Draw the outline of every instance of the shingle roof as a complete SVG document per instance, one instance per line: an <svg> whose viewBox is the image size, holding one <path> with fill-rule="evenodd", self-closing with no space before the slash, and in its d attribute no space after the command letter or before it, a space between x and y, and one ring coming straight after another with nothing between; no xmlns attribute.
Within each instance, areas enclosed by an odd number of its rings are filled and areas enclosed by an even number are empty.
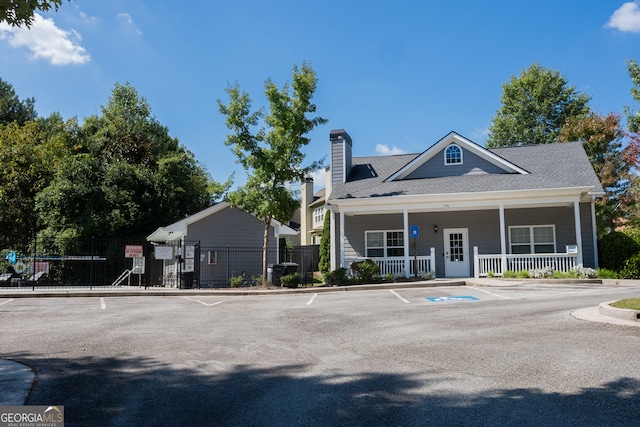
<svg viewBox="0 0 640 427"><path fill-rule="evenodd" d="M583 187L592 187L595 193L604 191L580 142L570 142L514 147L488 149L493 153L529 172L529 174L494 174L457 176L408 180L384 181L418 156L414 154L387 156L353 157L354 168L346 183L334 184L329 200L388 196L399 195L437 195L457 193L473 193L497 191L515 191Z"/></svg>

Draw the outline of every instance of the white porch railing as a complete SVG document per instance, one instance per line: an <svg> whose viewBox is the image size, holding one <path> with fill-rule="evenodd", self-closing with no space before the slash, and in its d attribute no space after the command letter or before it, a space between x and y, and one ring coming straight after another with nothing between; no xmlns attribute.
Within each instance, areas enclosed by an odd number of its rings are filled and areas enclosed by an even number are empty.
<svg viewBox="0 0 640 427"><path fill-rule="evenodd" d="M490 275L501 276L507 271L519 272L522 271L527 271L549 267L555 271L559 271L567 273L577 266L576 262L577 254L561 253L531 254L520 254L516 255L510 254L505 255L497 254L487 254L479 255L477 247L474 247L474 267L475 277L485 277Z"/></svg>
<svg viewBox="0 0 640 427"><path fill-rule="evenodd" d="M396 276L399 275L406 275L407 270L404 257L371 257L370 259L376 263L380 269L380 275L383 277L389 274ZM415 274L415 265L417 260L417 273L420 274L435 271L435 249L431 247L431 254L427 256L409 257L409 277L413 277ZM350 270L350 265L354 262L363 261L368 258L362 257L355 257L353 258L345 258L346 267Z"/></svg>

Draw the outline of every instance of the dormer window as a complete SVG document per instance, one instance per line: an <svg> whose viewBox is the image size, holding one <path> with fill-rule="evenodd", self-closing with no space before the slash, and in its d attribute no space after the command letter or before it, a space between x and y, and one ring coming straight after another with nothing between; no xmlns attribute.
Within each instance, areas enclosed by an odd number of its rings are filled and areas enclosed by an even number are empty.
<svg viewBox="0 0 640 427"><path fill-rule="evenodd" d="M445 151L445 165L454 165L463 163L462 154L462 149L458 145L452 144L447 147Z"/></svg>

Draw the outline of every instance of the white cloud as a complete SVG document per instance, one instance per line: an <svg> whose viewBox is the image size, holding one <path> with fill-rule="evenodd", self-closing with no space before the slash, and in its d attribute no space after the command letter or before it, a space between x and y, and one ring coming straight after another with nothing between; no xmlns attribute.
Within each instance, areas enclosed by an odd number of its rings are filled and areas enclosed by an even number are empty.
<svg viewBox="0 0 640 427"><path fill-rule="evenodd" d="M406 151L395 146L393 148L389 148L389 146L385 144L377 144L375 150L378 153L384 155L393 155L404 154L407 152Z"/></svg>
<svg viewBox="0 0 640 427"><path fill-rule="evenodd" d="M325 187L326 173L326 168L322 168L312 173L311 176L313 178L314 182L314 192L319 190L320 189Z"/></svg>
<svg viewBox="0 0 640 427"><path fill-rule="evenodd" d="M616 10L615 10L606 26L607 27L614 28L624 32L631 32L640 33L640 4L636 1L625 3Z"/></svg>
<svg viewBox="0 0 640 427"><path fill-rule="evenodd" d="M84 47L80 46L81 36L75 30L67 31L58 28L52 18L45 18L35 13L32 28L20 27L12 27L5 23L0 23L0 39L8 41L9 45L16 48L25 47L30 50L32 59L44 58L54 65L84 64L90 60L90 56Z"/></svg>
<svg viewBox="0 0 640 427"><path fill-rule="evenodd" d="M142 33L136 25L133 20L130 14L126 13L119 13L116 17L118 20L124 23L134 31L135 31L137 35L142 35Z"/></svg>

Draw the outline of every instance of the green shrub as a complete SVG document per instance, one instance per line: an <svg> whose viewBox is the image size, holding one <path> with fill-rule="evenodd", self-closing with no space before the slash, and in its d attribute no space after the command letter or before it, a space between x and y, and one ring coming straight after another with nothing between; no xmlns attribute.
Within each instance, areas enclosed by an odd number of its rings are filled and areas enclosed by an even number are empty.
<svg viewBox="0 0 640 427"><path fill-rule="evenodd" d="M380 269L378 265L374 261L370 259L365 259L367 260L352 263L351 268L354 272L356 276L356 281L363 283L369 283L381 280L380 273Z"/></svg>
<svg viewBox="0 0 640 427"><path fill-rule="evenodd" d="M599 240L599 248L601 253L600 260L601 267L609 270L620 271L625 268L625 262L634 255L640 252L640 243L633 238L636 234L632 229L624 232L612 232L605 235Z"/></svg>
<svg viewBox="0 0 640 427"><path fill-rule="evenodd" d="M287 275L281 276L280 280L283 287L292 288L296 288L300 285L301 281L301 277L299 273L295 272Z"/></svg>
<svg viewBox="0 0 640 427"><path fill-rule="evenodd" d="M230 287L234 288L238 288L242 285L244 278L243 276L233 276L235 277L230 277L228 280Z"/></svg>
<svg viewBox="0 0 640 427"><path fill-rule="evenodd" d="M347 275L347 270L341 267L333 271L323 274L324 283L335 285L339 285L347 283L348 280Z"/></svg>
<svg viewBox="0 0 640 427"><path fill-rule="evenodd" d="M625 279L640 279L640 253L637 253L629 258L624 262L624 266L620 272L620 276Z"/></svg>
<svg viewBox="0 0 640 427"><path fill-rule="evenodd" d="M517 276L516 272L511 270L508 270L504 272L503 275L504 278L516 278Z"/></svg>
<svg viewBox="0 0 640 427"><path fill-rule="evenodd" d="M597 272L597 277L603 279L617 279L619 274L615 271L603 268L599 268Z"/></svg>

